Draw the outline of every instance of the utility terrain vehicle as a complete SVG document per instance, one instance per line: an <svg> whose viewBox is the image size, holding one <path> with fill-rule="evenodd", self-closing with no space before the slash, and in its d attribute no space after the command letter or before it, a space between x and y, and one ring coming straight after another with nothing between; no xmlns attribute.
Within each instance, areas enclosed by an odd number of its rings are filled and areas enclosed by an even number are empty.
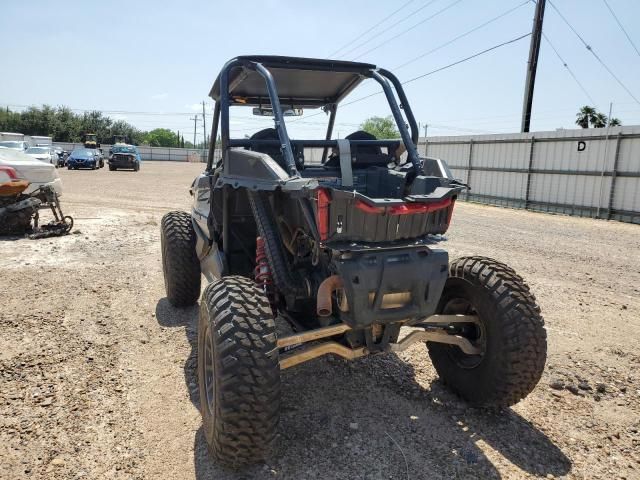
<svg viewBox="0 0 640 480"><path fill-rule="evenodd" d="M210 451L220 462L236 466L261 460L276 432L281 394L280 371L330 353L350 360L370 354L400 351L417 342L424 344L441 379L471 404L491 406L511 406L531 392L540 378L546 359L546 334L537 301L521 277L506 265L490 258L464 257L449 263L447 252L438 247L448 227L457 195L467 187L454 179L444 161L418 156L418 127L400 82L391 72L369 64L329 60L267 56L241 56L224 65L210 93L215 102L211 139L221 136L221 158L215 161L215 142L209 147L207 169L192 182L192 213L170 212L161 221L162 258L167 297L174 306L195 305L201 292L201 273L209 283L201 295L197 354L201 414ZM338 104L365 79L373 79L381 86L402 139L377 139L362 131L337 140L332 136ZM302 109L322 109L328 116L326 140L291 140L285 124L285 116L299 114ZM275 128L262 130L247 139L230 138L230 107L252 107L257 115L273 114ZM322 149L322 162L311 163L308 158Z"/></svg>

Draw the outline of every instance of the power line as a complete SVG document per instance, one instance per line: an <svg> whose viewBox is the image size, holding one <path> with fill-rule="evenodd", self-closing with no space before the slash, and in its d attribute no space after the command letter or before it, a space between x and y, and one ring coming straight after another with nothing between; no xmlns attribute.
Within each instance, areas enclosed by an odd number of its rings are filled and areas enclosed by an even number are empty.
<svg viewBox="0 0 640 480"><path fill-rule="evenodd" d="M394 70L400 69L437 51L472 33L502 18L529 3L529 0L526 1L483 23L475 27L432 49L418 56L413 58L394 68Z"/></svg>
<svg viewBox="0 0 640 480"><path fill-rule="evenodd" d="M460 64L502 47L516 42L531 35L531 32L527 33L512 39L493 46L469 56L421 75L412 78L401 83L402 86L439 72ZM382 91L378 91L340 105L342 108L359 102L382 93ZM323 114L322 110L305 118L308 119ZM293 120L288 123L294 123L298 120Z"/></svg>
<svg viewBox="0 0 640 480"><path fill-rule="evenodd" d="M444 66L421 75L420 75L401 83L404 85L413 82L417 80L460 64L477 57L506 45L514 43L518 41L531 35L530 32L517 37L512 39L493 46L477 53L457 61Z"/></svg>
<svg viewBox="0 0 640 480"><path fill-rule="evenodd" d="M558 58L566 69L586 96L588 97L592 104L596 104L595 100L590 95L566 62L544 32L543 31L542 35L545 40L549 45L555 53Z"/></svg>
<svg viewBox="0 0 640 480"><path fill-rule="evenodd" d="M379 36L387 32L406 20L414 16L418 13L437 1L438 0L430 0L422 6L394 23L376 34ZM375 37L372 37L357 45L339 56L344 57L370 42Z"/></svg>
<svg viewBox="0 0 640 480"><path fill-rule="evenodd" d="M330 54L327 58L331 58L339 52L343 50L373 30L390 18L403 9L415 0L409 0L399 8L394 11L390 14L377 23L361 34L337 50Z"/></svg>
<svg viewBox="0 0 640 480"><path fill-rule="evenodd" d="M369 53L377 49L406 34L415 28L421 25L430 20L463 1L464 0L456 0L452 2L452 3L436 12L435 13L396 35L362 53L354 58L352 60L356 60Z"/></svg>
<svg viewBox="0 0 640 480"><path fill-rule="evenodd" d="M193 115L196 111L186 112L151 112L137 111L115 110L86 109L75 108L62 107L74 112L86 113L97 112L105 114L116 114L139 115L175 116L186 116ZM1 104L6 107L25 108L34 107L35 105L7 104Z"/></svg>
<svg viewBox="0 0 640 480"><path fill-rule="evenodd" d="M610 12L614 18L620 28L638 55L639 57L640 55L640 51L633 41L615 13L612 8L609 4L607 0L603 0L603 1Z"/></svg>
<svg viewBox="0 0 640 480"><path fill-rule="evenodd" d="M607 71L626 92L640 105L640 101L629 89L613 72L595 52L593 49L577 31L553 3L549 0L549 3L565 23L573 32L579 39L585 47Z"/></svg>

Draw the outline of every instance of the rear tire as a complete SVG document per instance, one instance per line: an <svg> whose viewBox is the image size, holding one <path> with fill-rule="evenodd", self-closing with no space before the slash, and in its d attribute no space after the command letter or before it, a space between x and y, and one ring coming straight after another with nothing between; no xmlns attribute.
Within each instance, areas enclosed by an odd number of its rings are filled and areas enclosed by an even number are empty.
<svg viewBox="0 0 640 480"><path fill-rule="evenodd" d="M486 257L464 257L451 262L449 274L438 308L438 313L453 314L477 314L480 321L479 325L470 324L460 334L466 337L483 351L480 355L465 355L458 347L437 343L428 343L429 354L439 376L455 392L470 403L481 406L510 406L524 398L535 388L544 370L547 349L546 332L539 307L524 280L512 269L504 264Z"/></svg>
<svg viewBox="0 0 640 480"><path fill-rule="evenodd" d="M276 434L280 407L281 389L276 327L268 299L256 284L250 279L237 276L229 276L208 285L202 295L198 328L198 374L201 412L205 437L212 456L222 464L233 467L239 467L263 460Z"/></svg>
<svg viewBox="0 0 640 480"><path fill-rule="evenodd" d="M116 169L116 167L111 165L109 165L109 171L115 171Z"/></svg>
<svg viewBox="0 0 640 480"><path fill-rule="evenodd" d="M200 265L196 252L196 236L190 215L186 212L174 211L164 215L161 222L161 243L164 280L167 297L171 304L177 307L184 307L194 305L197 301L200 293L201 283L201 276Z"/></svg>

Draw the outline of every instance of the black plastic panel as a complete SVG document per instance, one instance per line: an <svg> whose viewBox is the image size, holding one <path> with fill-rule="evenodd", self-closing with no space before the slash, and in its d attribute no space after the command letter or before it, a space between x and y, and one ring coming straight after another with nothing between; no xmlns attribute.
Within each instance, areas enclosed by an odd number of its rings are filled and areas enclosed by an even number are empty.
<svg viewBox="0 0 640 480"><path fill-rule="evenodd" d="M343 281L349 307L349 312L340 312L341 319L353 327L361 327L376 323L384 323L402 320L419 320L434 313L448 275L448 253L443 250L422 247L370 252L351 253L347 258L343 255L334 264ZM384 309L381 302L386 293L411 292L411 301L402 307Z"/></svg>

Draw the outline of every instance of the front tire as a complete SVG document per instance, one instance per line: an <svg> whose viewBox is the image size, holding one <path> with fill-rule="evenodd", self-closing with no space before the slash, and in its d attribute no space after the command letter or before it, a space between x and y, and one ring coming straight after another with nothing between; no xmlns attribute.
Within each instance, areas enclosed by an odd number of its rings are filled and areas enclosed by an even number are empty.
<svg viewBox="0 0 640 480"><path fill-rule="evenodd" d="M279 361L275 321L267 297L251 279L237 276L229 276L208 285L202 295L198 328L198 372L201 412L205 436L210 452L215 459L227 466L238 467L262 461L276 435L279 416L281 392Z"/></svg>
<svg viewBox="0 0 640 480"><path fill-rule="evenodd" d="M543 373L547 351L546 332L539 307L524 280L512 269L504 264L486 257L463 257L450 263L449 274L438 308L438 313L478 315L479 324L458 324L456 333L466 337L483 352L479 355L466 355L456 346L428 342L429 355L439 376L455 392L470 403L480 406L493 406L504 407L512 405L524 398L535 388Z"/></svg>
<svg viewBox="0 0 640 480"><path fill-rule="evenodd" d="M174 211L164 215L161 222L161 241L163 272L166 292L169 302L176 307L184 307L194 305L198 299L201 287L201 276L200 265L196 252L196 236L190 215L186 212Z"/></svg>

